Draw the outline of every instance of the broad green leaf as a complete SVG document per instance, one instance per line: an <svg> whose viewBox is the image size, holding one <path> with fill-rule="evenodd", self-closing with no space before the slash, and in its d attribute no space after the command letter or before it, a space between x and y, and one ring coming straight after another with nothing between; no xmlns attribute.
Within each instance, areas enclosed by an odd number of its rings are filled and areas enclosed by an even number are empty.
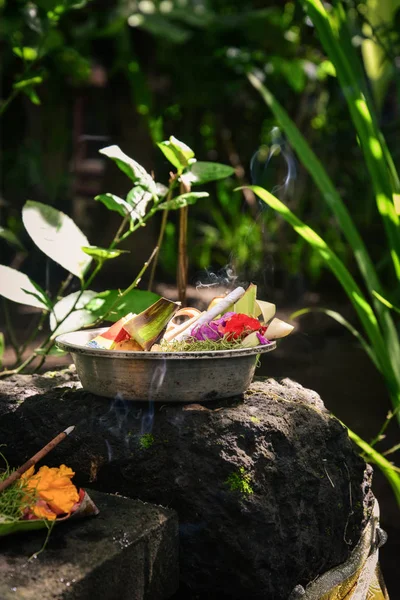
<svg viewBox="0 0 400 600"><path fill-rule="evenodd" d="M0 227L0 238L2 238L22 252L26 252L26 250L22 243L19 239L14 232L9 229L6 229L2 227Z"/></svg>
<svg viewBox="0 0 400 600"><path fill-rule="evenodd" d="M120 290L108 290L98 294L86 305L85 309L90 311L96 319L102 318L105 314L107 320L114 322L131 312L138 314L159 300L160 296L151 292L134 289L122 296ZM111 313L107 315L110 309L112 309Z"/></svg>
<svg viewBox="0 0 400 600"><path fill-rule="evenodd" d="M22 212L23 223L28 233L36 245L48 256L67 270L78 277L82 278L92 259L82 251L82 246L89 246L88 240L71 218L53 207L35 201L27 201Z"/></svg>
<svg viewBox="0 0 400 600"><path fill-rule="evenodd" d="M199 161L192 164L189 170L185 174L185 176L192 185L199 185L221 179L224 179L234 174L235 170L231 166L213 162L205 162Z"/></svg>
<svg viewBox="0 0 400 600"><path fill-rule="evenodd" d="M191 164L191 161L194 157L194 153L192 149L182 142L173 136L171 136L168 141L163 141L157 144L160 149L169 162L180 172Z"/></svg>
<svg viewBox="0 0 400 600"><path fill-rule="evenodd" d="M136 185L129 191L127 195L126 200L128 204L131 208L131 220L132 222L140 220L144 217L148 203L154 196L150 193L140 185Z"/></svg>
<svg viewBox="0 0 400 600"><path fill-rule="evenodd" d="M43 77L41 76L37 76L19 81L13 84L13 88L16 89L21 90L27 87L30 87L41 84L43 81Z"/></svg>
<svg viewBox="0 0 400 600"><path fill-rule="evenodd" d="M114 249L105 249L100 247L94 246L89 246L87 247L82 247L82 250L89 256L95 259L96 261L101 262L119 257L122 253L130 253L126 250Z"/></svg>
<svg viewBox="0 0 400 600"><path fill-rule="evenodd" d="M87 290L82 293L80 292L75 292L63 298L55 305L53 310L50 315L50 328L52 332L52 338L60 334L78 330L95 322L95 318L92 312L86 309L86 305L98 294L95 291ZM74 310L69 314L72 309Z"/></svg>
<svg viewBox="0 0 400 600"><path fill-rule="evenodd" d="M168 192L168 187L161 183L157 182L156 183L156 189L157 195L158 197L162 197L166 195ZM400 202L400 197L399 200Z"/></svg>
<svg viewBox="0 0 400 600"><path fill-rule="evenodd" d="M5 342L4 335L1 331L0 333L0 368L2 365L2 363L5 350Z"/></svg>
<svg viewBox="0 0 400 600"><path fill-rule="evenodd" d="M132 208L126 201L119 197L113 194L109 193L104 193L106 194L101 194L95 197L95 200L101 202L110 210L114 211L118 213L123 217L130 214L132 212Z"/></svg>
<svg viewBox="0 0 400 600"><path fill-rule="evenodd" d="M170 200L164 202L158 205L158 210L174 210L179 209L192 204L196 203L198 199L207 197L210 195L206 192L189 192L178 196Z"/></svg>
<svg viewBox="0 0 400 600"><path fill-rule="evenodd" d="M51 310L53 306L53 304L51 300L44 290L38 284L31 280L31 282L36 291L37 292L34 292L29 289L28 290L24 288L23 291L28 294L36 298L40 303L44 302L46 306L49 310Z"/></svg>
<svg viewBox="0 0 400 600"><path fill-rule="evenodd" d="M145 189L153 195L156 195L156 185L153 179L141 165L127 155L116 145L113 145L102 149L98 152L112 159L123 172L134 182L141 185Z"/></svg>
<svg viewBox="0 0 400 600"><path fill-rule="evenodd" d="M4 265L0 265L0 295L12 301L34 307L44 310L48 310L46 299L44 297L40 299L40 294L38 291L39 286L33 283L27 275Z"/></svg>
<svg viewBox="0 0 400 600"><path fill-rule="evenodd" d="M12 49L14 54L20 58L26 61L33 61L37 59L38 53L36 49L31 47L15 47Z"/></svg>

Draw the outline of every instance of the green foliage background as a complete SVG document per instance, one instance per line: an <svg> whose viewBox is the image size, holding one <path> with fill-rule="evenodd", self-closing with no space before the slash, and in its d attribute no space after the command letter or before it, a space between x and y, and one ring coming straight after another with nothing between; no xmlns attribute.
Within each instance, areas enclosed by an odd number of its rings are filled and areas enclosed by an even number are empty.
<svg viewBox="0 0 400 600"><path fill-rule="evenodd" d="M287 204L322 234L339 256L352 266L353 258L335 224L303 168L294 162L296 177L285 187L290 151L283 137L274 138L273 129L276 123L243 76L249 68L261 69L276 94L334 179L362 233L368 232L374 258L384 271L386 258L381 251L382 231L357 144L335 73L299 3L222 0L81 0L38 0L34 2L3 0L0 30L3 59L2 103L13 96L2 117L2 226L23 237L19 217L21 206L29 196L69 212L74 201L76 169L81 147L79 136L89 136L87 158L94 158L104 139L116 144L162 179L169 172L167 163L154 150L154 144L174 134L195 149L199 160L215 160L235 166L240 183L255 183L276 191ZM189 224L192 274L210 267L216 271L231 262L244 279L264 270L267 284L272 284L270 263L274 263L279 285L285 285L293 278L305 277L312 286L322 274L323 264L273 211L263 209L252 193L233 192L234 180L210 186L211 198L198 203ZM164 278L174 279L176 259L176 219L169 221L161 260ZM393 83L384 105L383 131L391 147L398 133L398 117L393 101L397 93ZM364 38L367 2L347 2L354 43L360 44ZM101 227L104 214L94 211L86 219L87 228ZM399 42L395 34L391 34L388 53L393 60ZM259 148L252 172L248 166Z"/></svg>

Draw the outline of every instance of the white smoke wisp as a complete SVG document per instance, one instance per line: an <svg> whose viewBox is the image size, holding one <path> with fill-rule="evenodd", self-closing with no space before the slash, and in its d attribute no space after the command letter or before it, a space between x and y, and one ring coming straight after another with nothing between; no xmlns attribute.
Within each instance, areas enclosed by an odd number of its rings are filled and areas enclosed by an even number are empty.
<svg viewBox="0 0 400 600"><path fill-rule="evenodd" d="M296 160L290 146L287 141L281 133L278 127L273 127L270 134L271 140L270 146L262 147L255 152L250 162L250 168L252 183L267 188L266 179L268 167L270 166L272 158L282 156L286 167L286 174L282 183L272 187L271 193L276 195L278 194L283 197L292 195L295 181L297 177L297 171ZM265 208L265 204L261 203L261 207Z"/></svg>
<svg viewBox="0 0 400 600"><path fill-rule="evenodd" d="M103 434L107 450L108 460L110 463L114 456L113 444L120 446L121 439L127 451L129 450L131 439L129 429L128 416L138 420L142 418L142 408L134 407L130 401L124 399L123 394L119 393L110 402L109 410L98 418L98 424Z"/></svg>
<svg viewBox="0 0 400 600"><path fill-rule="evenodd" d="M159 391L163 384L167 368L167 364L166 359L161 359L154 371L151 382L149 392L149 401L147 410L144 413L141 420L141 426L140 435L148 434L152 432L154 420L154 397Z"/></svg>
<svg viewBox="0 0 400 600"><path fill-rule="evenodd" d="M209 269L205 269L199 280L196 283L196 290L218 287L229 289L233 289L239 285L239 277L236 272L233 262L230 262L216 272Z"/></svg>

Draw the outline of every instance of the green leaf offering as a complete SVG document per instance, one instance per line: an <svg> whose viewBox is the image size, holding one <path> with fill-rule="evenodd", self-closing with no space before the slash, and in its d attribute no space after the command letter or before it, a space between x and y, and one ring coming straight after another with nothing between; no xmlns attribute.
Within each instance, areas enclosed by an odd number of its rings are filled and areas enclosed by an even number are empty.
<svg viewBox="0 0 400 600"><path fill-rule="evenodd" d="M90 311L96 320L103 318L106 314L106 320L114 322L119 320L129 313L134 313L138 314L159 300L160 296L152 292L134 289L123 295L119 290L108 290L98 294L85 306L85 310Z"/></svg>
<svg viewBox="0 0 400 600"><path fill-rule="evenodd" d="M53 333L52 338L63 333L75 331L94 323L96 320L92 312L86 309L86 305L97 295L95 291L87 290L83 292L75 292L63 298L55 305L50 317L50 328Z"/></svg>
<svg viewBox="0 0 400 600"><path fill-rule="evenodd" d="M214 181L227 178L235 173L235 169L230 166L213 162L203 162L199 161L192 164L189 170L185 174L185 178L193 185L200 185Z"/></svg>
<svg viewBox="0 0 400 600"><path fill-rule="evenodd" d="M158 146L170 163L180 172L185 168L188 167L195 155L192 149L188 146L173 136L170 136L169 140L158 143Z"/></svg>
<svg viewBox="0 0 400 600"><path fill-rule="evenodd" d="M166 201L162 203L158 206L158 210L175 210L196 203L198 199L208 197L210 195L206 192L188 192L170 200Z"/></svg>
<svg viewBox="0 0 400 600"><path fill-rule="evenodd" d="M82 279L91 261L90 257L82 251L82 246L89 246L88 240L71 218L53 207L29 200L25 205L22 212L23 223L28 233L34 242L44 253L71 273Z"/></svg>
<svg viewBox="0 0 400 600"><path fill-rule="evenodd" d="M44 291L25 274L4 265L0 265L0 295L12 301L45 310L49 310L49 300Z"/></svg>
<svg viewBox="0 0 400 600"><path fill-rule="evenodd" d="M154 304L138 315L134 316L128 321L124 323L123 327L136 342L145 350L150 350L151 346L155 343L173 315L180 307L180 303L176 303L162 297Z"/></svg>

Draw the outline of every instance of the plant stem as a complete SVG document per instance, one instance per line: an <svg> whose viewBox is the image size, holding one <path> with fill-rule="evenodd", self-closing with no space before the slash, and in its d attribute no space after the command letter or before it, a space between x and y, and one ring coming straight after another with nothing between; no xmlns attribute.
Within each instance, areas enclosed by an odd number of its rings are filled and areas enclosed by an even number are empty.
<svg viewBox="0 0 400 600"><path fill-rule="evenodd" d="M153 250L150 256L143 266L141 270L136 277L129 287L124 290L117 298L105 314L100 317L95 323L91 325L91 327L95 326L101 322L101 321L106 320L107 317L112 311L120 299L132 290L135 289L140 282L143 275L154 258L157 254L159 249L157 245Z"/></svg>
<svg viewBox="0 0 400 600"><path fill-rule="evenodd" d="M165 210L163 213L160 230L157 242L157 250L150 274L149 282L148 286L148 290L151 291L153 285L155 273L158 261L159 254L162 244L165 233L169 210ZM172 196L173 187L171 184L166 197L166 203L170 200Z"/></svg>
<svg viewBox="0 0 400 600"><path fill-rule="evenodd" d="M185 206L179 209L179 232L178 255L177 285L178 289L179 299L184 307L186 303L187 275L188 269L187 246L188 213L188 206ZM190 186L181 183L180 188L180 193L182 194L190 191Z"/></svg>
<svg viewBox="0 0 400 600"><path fill-rule="evenodd" d="M21 91L17 89L14 89L8 97L0 106L0 116L2 116L10 104L15 98L19 93Z"/></svg>
<svg viewBox="0 0 400 600"><path fill-rule="evenodd" d="M396 416L400 409L400 405L399 405L392 411L391 411L388 417L383 424L381 428L377 434L370 442L370 446L373 447L380 441L392 419Z"/></svg>

